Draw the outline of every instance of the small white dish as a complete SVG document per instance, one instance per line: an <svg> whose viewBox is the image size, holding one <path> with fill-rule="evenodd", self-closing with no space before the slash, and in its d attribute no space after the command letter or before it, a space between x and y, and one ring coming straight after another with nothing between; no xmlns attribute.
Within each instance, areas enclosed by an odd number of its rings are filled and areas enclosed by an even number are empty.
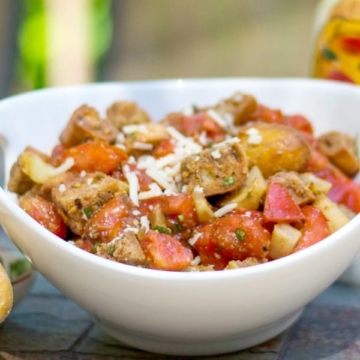
<svg viewBox="0 0 360 360"><path fill-rule="evenodd" d="M36 277L36 272L31 263L27 260L20 254L18 254L8 249L4 248L0 248L0 261L8 274L12 285L13 291L13 307L19 304L22 299L26 296L32 287Z"/></svg>

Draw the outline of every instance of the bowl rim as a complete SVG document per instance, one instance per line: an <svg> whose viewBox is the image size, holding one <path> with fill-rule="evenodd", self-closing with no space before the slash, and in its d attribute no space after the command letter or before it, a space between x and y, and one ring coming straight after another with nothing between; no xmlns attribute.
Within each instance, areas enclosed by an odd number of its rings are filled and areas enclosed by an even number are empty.
<svg viewBox="0 0 360 360"><path fill-rule="evenodd" d="M38 233L43 238L61 251L67 252L93 265L137 277L161 280L181 281L218 280L260 275L264 273L301 262L312 256L316 256L337 241L339 237L345 236L360 225L360 214L356 215L349 223L326 238L308 248L294 254L259 265L226 271L192 272L179 272L159 270L137 267L108 260L87 252L59 238L44 228L21 209L9 195L7 191L0 187L0 203L20 221ZM246 82L268 85L275 84L279 85L294 84L305 86L326 87L328 91L338 91L339 88L348 91L360 93L360 88L350 84L319 79L302 78L292 77L287 78L237 77L221 77L217 78L201 78L159 79L140 81L101 82L76 85L53 87L30 91L5 98L0 101L0 112L3 107L12 106L23 100L31 101L44 96L60 95L64 93L83 91L92 91L103 88L144 88L163 87L167 88L190 86L202 86L206 84Z"/></svg>
<svg viewBox="0 0 360 360"><path fill-rule="evenodd" d="M97 88L141 88L163 87L178 88L193 86L203 86L203 84L216 83L234 83L238 82L261 83L265 85L269 85L274 84L278 85L292 83L305 86L326 86L329 91L332 88L341 88L350 90L360 92L360 88L348 83L339 81L333 81L317 78L295 77L197 77L190 77L186 78L171 78L159 79L139 80L117 81L90 82L81 84L53 86L45 88L30 90L20 93L8 96L0 99L0 108L7 105L25 98L29 99L47 94L51 95L57 93L77 91L92 91Z"/></svg>

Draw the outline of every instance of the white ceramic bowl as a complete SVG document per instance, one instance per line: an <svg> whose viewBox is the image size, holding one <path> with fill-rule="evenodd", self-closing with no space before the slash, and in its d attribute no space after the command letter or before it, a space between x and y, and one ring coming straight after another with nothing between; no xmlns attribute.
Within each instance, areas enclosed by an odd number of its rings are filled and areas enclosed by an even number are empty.
<svg viewBox="0 0 360 360"><path fill-rule="evenodd" d="M21 301L28 293L32 287L36 277L36 271L31 265L22 255L15 252L9 249L0 247L0 261L8 274L10 278L13 290L13 307L17 306Z"/></svg>
<svg viewBox="0 0 360 360"><path fill-rule="evenodd" d="M66 243L50 233L23 212L6 192L0 189L0 221L17 246L31 259L37 270L71 299L88 311L96 323L108 333L124 343L153 352L183 355L205 355L231 352L260 343L278 334L291 325L300 315L304 307L338 278L349 265L360 249L360 220L359 216L325 240L299 253L258 266L229 271L198 273L169 272L139 268L112 262L88 253ZM187 108L190 104L209 105L238 91L251 93L267 106L280 108L286 113L302 113L315 124L316 133L336 129L353 134L359 130L358 119L360 99L360 88L344 84L302 79L208 79L204 80L175 80L133 83L102 84L44 90L14 97L0 102L0 134L4 136L7 175L11 165L26 145L31 144L44 151L49 151L56 142L59 134L73 110L84 102L103 110L115 100L124 99L137 101L156 120L168 112Z"/></svg>

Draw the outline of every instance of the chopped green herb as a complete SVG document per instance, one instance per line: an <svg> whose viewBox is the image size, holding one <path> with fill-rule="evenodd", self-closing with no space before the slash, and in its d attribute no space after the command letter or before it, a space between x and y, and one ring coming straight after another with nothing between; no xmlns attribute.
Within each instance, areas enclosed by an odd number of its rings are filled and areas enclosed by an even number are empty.
<svg viewBox="0 0 360 360"><path fill-rule="evenodd" d="M84 208L83 211L88 219L89 218L93 215L92 214L93 210L91 206Z"/></svg>
<svg viewBox="0 0 360 360"><path fill-rule="evenodd" d="M335 53L331 50L327 48L324 48L322 51L322 56L326 59L332 61L337 60L337 57Z"/></svg>
<svg viewBox="0 0 360 360"><path fill-rule="evenodd" d="M92 247L92 253L96 253L97 252L97 248L100 246L100 242L95 242Z"/></svg>
<svg viewBox="0 0 360 360"><path fill-rule="evenodd" d="M178 233L183 231L183 226L179 223L175 223L173 226L173 231L174 233Z"/></svg>
<svg viewBox="0 0 360 360"><path fill-rule="evenodd" d="M111 255L114 253L115 249L115 245L113 244L112 244L108 246L107 251L108 254Z"/></svg>
<svg viewBox="0 0 360 360"><path fill-rule="evenodd" d="M157 226L154 227L154 230L156 230L160 233L169 234L171 234L171 230L169 228L157 225Z"/></svg>
<svg viewBox="0 0 360 360"><path fill-rule="evenodd" d="M184 216L181 214L179 215L178 216L178 220L181 222L185 221L184 220Z"/></svg>
<svg viewBox="0 0 360 360"><path fill-rule="evenodd" d="M237 228L236 227L235 234L238 240L243 241L244 241L246 234L246 233L243 229Z"/></svg>
<svg viewBox="0 0 360 360"><path fill-rule="evenodd" d="M234 177L232 176L227 177L225 180L224 178L223 185L225 185L226 186L234 184Z"/></svg>

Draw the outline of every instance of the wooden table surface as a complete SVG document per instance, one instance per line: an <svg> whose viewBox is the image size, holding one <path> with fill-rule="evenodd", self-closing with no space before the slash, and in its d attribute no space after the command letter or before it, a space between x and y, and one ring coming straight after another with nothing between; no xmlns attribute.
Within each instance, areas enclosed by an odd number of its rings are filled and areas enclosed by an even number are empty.
<svg viewBox="0 0 360 360"><path fill-rule="evenodd" d="M94 324L88 314L54 287L38 273L35 283L31 291L13 310L4 323L0 325L0 359L12 360L27 359L41 360L54 359L88 359L191 359L191 357L167 356L148 353L124 346L103 332L99 327ZM319 359L334 360L360 359L360 288L350 286L337 282L330 287L306 307L300 319L289 329L277 337L265 343L243 351L220 356L200 357L200 359L235 360L270 360L281 359L296 360ZM0 236L0 245L15 248L5 239Z"/></svg>

